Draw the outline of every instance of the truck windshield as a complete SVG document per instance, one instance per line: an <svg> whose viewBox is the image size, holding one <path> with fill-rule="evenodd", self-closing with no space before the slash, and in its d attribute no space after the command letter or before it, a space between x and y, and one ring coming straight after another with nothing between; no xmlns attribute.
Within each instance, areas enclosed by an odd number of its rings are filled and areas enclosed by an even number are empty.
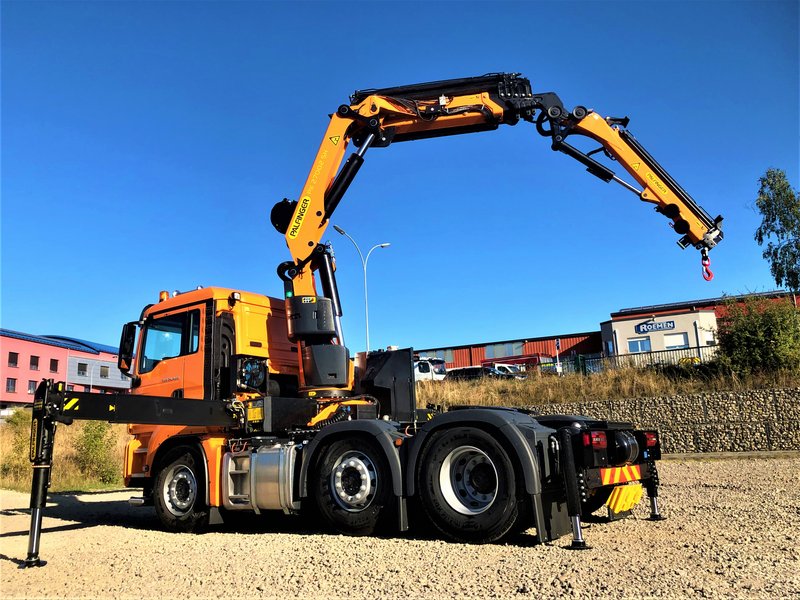
<svg viewBox="0 0 800 600"><path fill-rule="evenodd" d="M431 365L434 373L438 375L442 375L446 374L446 369L444 361L431 361Z"/></svg>

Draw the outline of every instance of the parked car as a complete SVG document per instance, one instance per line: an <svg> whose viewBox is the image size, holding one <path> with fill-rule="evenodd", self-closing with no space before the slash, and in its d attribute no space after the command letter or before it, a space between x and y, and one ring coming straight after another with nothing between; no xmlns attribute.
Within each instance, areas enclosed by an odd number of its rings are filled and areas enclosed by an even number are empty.
<svg viewBox="0 0 800 600"><path fill-rule="evenodd" d="M461 381L478 380L486 378L506 380L516 380L515 376L503 373L495 368L489 367L474 366L447 370L448 371L444 379L446 381Z"/></svg>
<svg viewBox="0 0 800 600"><path fill-rule="evenodd" d="M500 372L514 377L517 379L525 379L527 375L526 375L525 371L521 369L519 365L500 363L496 363L492 366Z"/></svg>

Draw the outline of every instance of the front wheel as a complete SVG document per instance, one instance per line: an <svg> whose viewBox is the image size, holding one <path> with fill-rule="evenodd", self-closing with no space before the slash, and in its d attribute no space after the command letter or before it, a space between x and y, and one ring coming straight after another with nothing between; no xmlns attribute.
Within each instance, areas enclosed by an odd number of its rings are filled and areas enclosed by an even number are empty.
<svg viewBox="0 0 800 600"><path fill-rule="evenodd" d="M367 440L349 439L332 443L323 453L315 474L314 501L325 523L338 532L348 535L371 535L382 522L387 507L390 503L392 483L387 461L381 450Z"/></svg>
<svg viewBox="0 0 800 600"><path fill-rule="evenodd" d="M483 543L497 541L509 533L517 526L522 500L517 497L516 475L511 460L502 445L488 433L480 429L469 427L458 427L433 434L420 459L417 481L422 507L430 522L449 538L458 541Z"/></svg>
<svg viewBox="0 0 800 600"><path fill-rule="evenodd" d="M182 446L169 451L161 462L163 466L157 474L153 491L154 503L157 515L167 530L178 532L201 532L209 523L209 510L205 503L205 476L204 469L194 450L186 446Z"/></svg>

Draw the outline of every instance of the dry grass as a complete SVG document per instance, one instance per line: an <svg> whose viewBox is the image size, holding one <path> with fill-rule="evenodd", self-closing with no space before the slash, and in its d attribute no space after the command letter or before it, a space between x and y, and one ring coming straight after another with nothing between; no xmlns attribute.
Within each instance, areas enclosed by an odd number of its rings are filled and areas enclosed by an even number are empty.
<svg viewBox="0 0 800 600"><path fill-rule="evenodd" d="M81 470L74 449L82 432L84 423L77 422L69 426L58 424L55 441L51 491L85 491L99 489L119 488L122 484L123 459L125 446L130 437L127 432L127 425L111 425L111 435L115 441L112 453L114 462L119 466L118 480L108 485ZM27 410L19 410L6 422L0 423L0 487L22 491L30 490L32 469L29 459L29 446L31 413Z"/></svg>
<svg viewBox="0 0 800 600"><path fill-rule="evenodd" d="M591 401L643 397L666 396L721 391L735 391L754 389L800 387L800 376L787 373L778 373L740 378L733 375L711 375L699 376L689 371L676 371L670 377L654 370L632 369L610 370L587 376L572 373L561 377L551 375L530 377L524 380L501 381L487 380L476 382L419 382L417 389L418 405L434 404L446 407L457 405L494 405L520 407L542 404Z"/></svg>

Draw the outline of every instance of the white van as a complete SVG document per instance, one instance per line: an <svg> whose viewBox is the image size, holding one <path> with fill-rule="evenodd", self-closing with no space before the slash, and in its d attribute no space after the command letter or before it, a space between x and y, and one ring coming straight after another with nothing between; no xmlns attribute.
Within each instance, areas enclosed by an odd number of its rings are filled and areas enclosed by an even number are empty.
<svg viewBox="0 0 800 600"><path fill-rule="evenodd" d="M421 357L414 360L414 376L415 382L422 381L439 381L443 380L447 372L444 359L427 357Z"/></svg>

